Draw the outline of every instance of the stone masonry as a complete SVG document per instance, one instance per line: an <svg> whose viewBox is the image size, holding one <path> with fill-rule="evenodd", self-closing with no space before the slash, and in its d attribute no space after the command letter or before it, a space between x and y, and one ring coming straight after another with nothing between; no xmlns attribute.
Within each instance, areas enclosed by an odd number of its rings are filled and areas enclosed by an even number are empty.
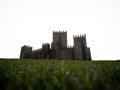
<svg viewBox="0 0 120 90"><path fill-rule="evenodd" d="M74 43L74 47L73 45L72 47L67 45L67 31L63 32L65 31L53 31L53 42L51 43L51 48L49 43L46 43L42 44L42 48L36 50L32 50L32 47L30 46L25 45L21 47L20 59L46 59L61 60L92 60L91 57L91 52L89 47L87 47L86 39L86 35L73 36Z"/></svg>

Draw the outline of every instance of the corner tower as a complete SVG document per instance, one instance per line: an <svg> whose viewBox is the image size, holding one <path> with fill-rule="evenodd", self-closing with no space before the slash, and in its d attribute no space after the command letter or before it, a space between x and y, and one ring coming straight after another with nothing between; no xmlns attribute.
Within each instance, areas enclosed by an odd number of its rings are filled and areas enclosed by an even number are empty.
<svg viewBox="0 0 120 90"><path fill-rule="evenodd" d="M86 35L84 34L85 35L80 35L72 37L74 38L74 59L79 60L91 60L90 48L87 47L86 39Z"/></svg>
<svg viewBox="0 0 120 90"><path fill-rule="evenodd" d="M83 60L84 59L83 54L83 48L82 37L78 35L79 36L73 36L74 42L74 59L77 60Z"/></svg>

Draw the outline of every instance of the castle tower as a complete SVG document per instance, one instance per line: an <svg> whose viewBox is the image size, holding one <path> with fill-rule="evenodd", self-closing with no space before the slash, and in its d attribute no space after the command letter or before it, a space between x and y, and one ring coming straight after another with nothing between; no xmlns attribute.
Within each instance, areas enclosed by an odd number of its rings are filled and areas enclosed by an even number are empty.
<svg viewBox="0 0 120 90"><path fill-rule="evenodd" d="M42 54L41 52L42 56L41 54L42 59L50 59L50 47L49 43L46 43L42 44Z"/></svg>
<svg viewBox="0 0 120 90"><path fill-rule="evenodd" d="M84 59L83 54L83 47L82 40L81 36L75 36L73 37L74 41L74 59L77 60L83 60Z"/></svg>
<svg viewBox="0 0 120 90"><path fill-rule="evenodd" d="M83 60L91 60L90 48L87 47L86 39L86 35L84 34L85 35L75 36L74 39L74 51L75 57L74 58L78 60L78 59Z"/></svg>
<svg viewBox="0 0 120 90"><path fill-rule="evenodd" d="M60 59L60 49L63 48L67 48L67 32L62 31L54 32L53 30L53 41L51 47L52 53L51 57L53 58L51 59Z"/></svg>
<svg viewBox="0 0 120 90"><path fill-rule="evenodd" d="M27 59L31 58L32 48L33 47L25 45L21 47L21 50L20 59Z"/></svg>
<svg viewBox="0 0 120 90"><path fill-rule="evenodd" d="M53 30L53 44L57 46L58 48L58 46L62 48L66 47L67 45L67 32L62 31L54 32Z"/></svg>

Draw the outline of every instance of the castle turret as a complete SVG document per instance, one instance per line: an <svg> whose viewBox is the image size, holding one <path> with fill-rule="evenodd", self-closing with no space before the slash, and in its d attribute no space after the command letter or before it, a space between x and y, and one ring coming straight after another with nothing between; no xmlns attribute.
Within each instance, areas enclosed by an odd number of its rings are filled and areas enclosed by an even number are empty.
<svg viewBox="0 0 120 90"><path fill-rule="evenodd" d="M27 59L31 58L32 51L32 47L31 46L23 45L25 46L21 47L21 50L20 59Z"/></svg>

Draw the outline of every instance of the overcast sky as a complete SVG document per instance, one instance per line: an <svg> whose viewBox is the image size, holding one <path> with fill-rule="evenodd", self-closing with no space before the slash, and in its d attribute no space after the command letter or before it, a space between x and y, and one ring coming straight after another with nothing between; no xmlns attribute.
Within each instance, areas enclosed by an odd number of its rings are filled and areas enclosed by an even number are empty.
<svg viewBox="0 0 120 90"><path fill-rule="evenodd" d="M104 60L108 59L113 60L120 59L120 28L120 0L0 0L0 58L19 58L21 46L25 45L29 45L33 47L33 49L41 48L42 43L51 43L52 41L52 31L58 31L62 30L67 31L68 46L69 45L73 45L73 35L75 35L86 34L87 40L87 44L91 49L92 59L97 60Z"/></svg>

